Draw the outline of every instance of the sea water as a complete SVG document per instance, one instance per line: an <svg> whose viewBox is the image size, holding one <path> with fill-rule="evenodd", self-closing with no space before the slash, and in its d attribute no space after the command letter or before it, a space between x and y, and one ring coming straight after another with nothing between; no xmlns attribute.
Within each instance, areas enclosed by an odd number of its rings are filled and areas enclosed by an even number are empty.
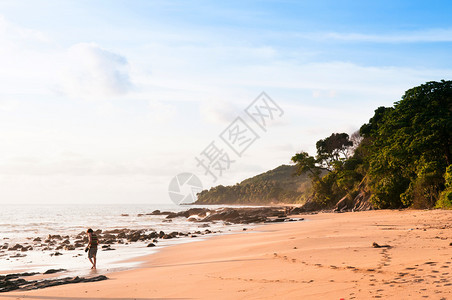
<svg viewBox="0 0 452 300"><path fill-rule="evenodd" d="M174 218L169 221L165 215L145 215L155 210L178 212L194 207L207 207L211 209L216 209L220 206L179 206L172 204L141 204L119 205L102 205L3 205L0 210L0 246L6 243L11 247L17 244L34 246L33 239L39 237L44 241L48 235L69 235L72 244L75 235L85 232L87 228L104 231L115 229L144 229L148 231L185 232L204 231L207 225L197 222L190 221L186 218ZM90 272L90 264L83 248L78 248L74 250L57 250L63 255L54 257L55 250L43 250L37 248L33 250L24 252L3 250L0 254L0 273L12 273L25 270L29 271L42 272L51 268L63 268L72 273L82 276ZM98 251L98 272L103 273L128 269L136 267L140 264L139 259L132 263L124 261L154 253L160 249L174 244L198 241L210 235L201 235L196 238L184 237L167 240L159 240L156 247L146 247L151 241L131 243L127 245L123 244L113 244L114 251L103 251L100 244ZM220 231L222 234L242 230L243 225L225 225L222 221L208 224L209 231ZM26 256L22 257L10 257L18 254Z"/></svg>

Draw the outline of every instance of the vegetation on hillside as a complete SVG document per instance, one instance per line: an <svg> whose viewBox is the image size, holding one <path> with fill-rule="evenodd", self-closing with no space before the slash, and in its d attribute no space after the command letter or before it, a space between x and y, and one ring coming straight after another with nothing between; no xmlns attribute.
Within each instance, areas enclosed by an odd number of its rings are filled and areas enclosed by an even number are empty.
<svg viewBox="0 0 452 300"><path fill-rule="evenodd" d="M429 82L409 90L402 97L393 107L380 107L376 109L373 117L356 132L350 136L345 133L334 133L316 143L317 152L314 157L305 152L296 153L292 158L293 166L282 166L229 187L219 186L201 192L198 196L197 204L255 204L284 203L307 203L311 209L334 208L340 200L355 201L370 201L374 208L429 208L433 207L452 208L452 81L444 81L438 82ZM293 177L294 172L300 176Z"/></svg>
<svg viewBox="0 0 452 300"><path fill-rule="evenodd" d="M413 207L417 208L444 207L452 207L452 81L442 81L440 82L430 82L408 90L400 101L396 102L393 107L379 107L369 122L361 127L359 133L354 134L351 139L346 133L335 134L317 143L317 155L314 157L305 152L297 153L291 160L296 163L298 174L309 173L312 179L313 188L310 197L311 201L325 208L331 208L343 197L353 198L364 188L372 194L370 200L375 208L390 208ZM324 176L319 176L319 171L327 168L330 172Z"/></svg>
<svg viewBox="0 0 452 300"><path fill-rule="evenodd" d="M264 173L245 180L232 186L225 186L221 185L213 187L209 190L204 190L198 194L198 199L195 204L237 204L260 205L280 202L285 203L303 203L310 185L310 181L308 175L295 176L296 170L296 166L282 165L273 170L268 171Z"/></svg>

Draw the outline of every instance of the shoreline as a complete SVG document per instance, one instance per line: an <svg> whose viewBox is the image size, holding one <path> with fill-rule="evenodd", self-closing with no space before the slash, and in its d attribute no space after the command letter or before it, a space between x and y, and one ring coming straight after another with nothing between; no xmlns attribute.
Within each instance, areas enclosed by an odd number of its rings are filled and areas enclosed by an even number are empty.
<svg viewBox="0 0 452 300"><path fill-rule="evenodd" d="M121 262L130 258L144 256L163 246L188 242L193 238L197 238L212 234L221 234L242 229L244 222L248 226L254 222L260 223L268 220L268 215L273 216L279 214L279 208L271 207L262 208L250 207L214 207L208 208L196 206L192 206L188 209L168 210L163 207L163 210L135 211L135 214L123 213L117 210L111 218L120 221L122 226L116 227L108 222L103 222L102 229L96 229L101 245L100 251L113 269L124 268ZM87 238L84 231L69 230L63 233L55 232L45 234L39 227L30 231L40 231L39 234L17 237L10 235L3 238L3 243L0 243L0 273L13 272L20 269L28 269L34 272L43 272L47 269L63 268L69 269L71 274L82 276L85 272L82 267L87 259L83 250L87 242ZM61 227L71 228L67 224Z"/></svg>
<svg viewBox="0 0 452 300"><path fill-rule="evenodd" d="M322 213L307 216L309 222L292 222L273 224L264 224L243 232L210 237L205 240L166 247L157 253L141 258L146 261L137 269L109 274L110 279L102 282L73 284L31 291L2 292L1 297L20 299L29 299L35 297L70 297L109 298L166 297L208 299L261 299L280 298L295 299L301 297L308 299L334 299L399 298L403 295L412 299L422 299L429 297L448 299L452 296L451 231L452 211L442 210L423 211L411 210L394 211L387 210L336 214L332 213ZM378 244L381 248L374 247L373 243Z"/></svg>

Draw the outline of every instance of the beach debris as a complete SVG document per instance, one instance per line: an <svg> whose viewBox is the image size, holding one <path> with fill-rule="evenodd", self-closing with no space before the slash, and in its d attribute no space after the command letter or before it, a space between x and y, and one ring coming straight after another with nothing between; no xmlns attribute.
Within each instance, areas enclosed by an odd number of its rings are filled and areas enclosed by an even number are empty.
<svg viewBox="0 0 452 300"><path fill-rule="evenodd" d="M391 248L391 246L389 245L379 245L378 243L374 242L373 242L372 246L375 248Z"/></svg>

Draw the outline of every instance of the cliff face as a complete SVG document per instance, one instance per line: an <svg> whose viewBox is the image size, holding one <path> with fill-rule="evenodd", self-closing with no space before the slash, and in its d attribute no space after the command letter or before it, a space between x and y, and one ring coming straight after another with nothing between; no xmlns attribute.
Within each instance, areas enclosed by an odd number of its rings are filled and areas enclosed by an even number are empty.
<svg viewBox="0 0 452 300"><path fill-rule="evenodd" d="M306 174L299 176L295 175L296 166L282 165L274 169L245 180L232 186L225 186L219 185L208 190L204 190L198 194L198 199L194 204L233 204L256 205L261 205L283 203L298 203L302 204L306 201L306 197L311 184L310 179Z"/></svg>

